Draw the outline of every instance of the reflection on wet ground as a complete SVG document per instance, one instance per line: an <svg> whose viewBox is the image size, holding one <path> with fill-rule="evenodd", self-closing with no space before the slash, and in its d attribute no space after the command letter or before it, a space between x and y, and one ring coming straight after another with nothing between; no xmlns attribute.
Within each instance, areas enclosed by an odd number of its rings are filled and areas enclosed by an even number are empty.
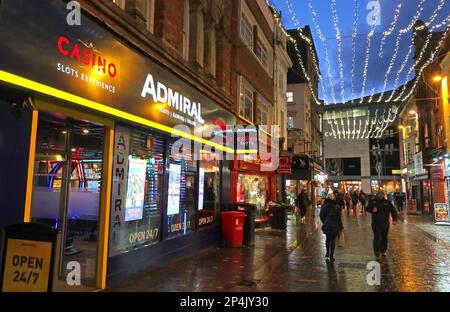
<svg viewBox="0 0 450 312"><path fill-rule="evenodd" d="M258 229L254 247L230 248L211 248L186 259L171 263L159 269L142 274L134 279L112 287L111 291L264 291L286 292L307 291L366 291L370 292L405 291L450 291L450 237L447 232L450 227L437 228L434 224L424 221L424 217L407 217L396 226L391 226L388 256L380 259L381 285L370 286L367 282L367 276L372 270L367 269L368 263L375 260L372 249L372 234L369 215L364 216L344 213L344 222L346 237L345 247L337 247L335 263L325 262L325 245L324 236L320 230L320 222L317 211L311 210L308 215L307 223L296 225L290 222L287 231L266 229Z"/></svg>

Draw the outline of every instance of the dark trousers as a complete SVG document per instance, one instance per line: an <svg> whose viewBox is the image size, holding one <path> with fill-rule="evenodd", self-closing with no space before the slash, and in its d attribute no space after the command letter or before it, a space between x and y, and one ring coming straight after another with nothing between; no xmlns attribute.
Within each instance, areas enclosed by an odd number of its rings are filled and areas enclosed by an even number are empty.
<svg viewBox="0 0 450 312"><path fill-rule="evenodd" d="M334 254L335 248L336 243L337 235L334 235L326 234L326 254L333 258Z"/></svg>
<svg viewBox="0 0 450 312"><path fill-rule="evenodd" d="M302 218L306 215L307 207L306 205L301 205L300 208L300 217Z"/></svg>
<svg viewBox="0 0 450 312"><path fill-rule="evenodd" d="M387 251L388 245L388 239L389 225L373 223L372 225L373 233L374 233L373 248L375 253L382 252L382 253Z"/></svg>

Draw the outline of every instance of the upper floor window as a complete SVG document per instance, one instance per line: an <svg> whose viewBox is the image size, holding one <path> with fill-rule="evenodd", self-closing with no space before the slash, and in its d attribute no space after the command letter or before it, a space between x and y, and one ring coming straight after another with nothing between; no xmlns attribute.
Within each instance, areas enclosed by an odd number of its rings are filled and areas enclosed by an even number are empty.
<svg viewBox="0 0 450 312"><path fill-rule="evenodd" d="M256 111L256 124L263 125L268 125L269 120L268 113L268 109L264 104L260 103L258 103Z"/></svg>
<svg viewBox="0 0 450 312"><path fill-rule="evenodd" d="M287 102L290 103L294 101L294 97L293 92L287 92Z"/></svg>
<svg viewBox="0 0 450 312"><path fill-rule="evenodd" d="M267 66L267 51L262 42L258 39L256 42L255 50L255 54L260 61L264 66Z"/></svg>
<svg viewBox="0 0 450 312"><path fill-rule="evenodd" d="M241 25L240 29L241 37L246 44L251 48L253 47L253 30L251 25L249 21L243 16L241 18Z"/></svg>
<svg viewBox="0 0 450 312"><path fill-rule="evenodd" d="M254 96L252 91L247 88L242 84L241 91L240 104L239 111L239 115L243 118L251 122L253 121L253 102Z"/></svg>
<svg viewBox="0 0 450 312"><path fill-rule="evenodd" d="M287 120L287 128L290 129L294 128L294 117L290 116L289 116Z"/></svg>

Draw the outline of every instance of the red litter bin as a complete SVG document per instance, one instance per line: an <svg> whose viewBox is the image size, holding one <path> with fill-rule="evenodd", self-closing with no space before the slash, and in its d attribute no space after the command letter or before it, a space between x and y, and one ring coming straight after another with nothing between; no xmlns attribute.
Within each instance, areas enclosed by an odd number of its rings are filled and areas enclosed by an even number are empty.
<svg viewBox="0 0 450 312"><path fill-rule="evenodd" d="M226 211L221 213L222 219L222 224L223 238L227 246L234 247L241 247L243 243L243 237L244 223L246 215L245 213L237 211Z"/></svg>

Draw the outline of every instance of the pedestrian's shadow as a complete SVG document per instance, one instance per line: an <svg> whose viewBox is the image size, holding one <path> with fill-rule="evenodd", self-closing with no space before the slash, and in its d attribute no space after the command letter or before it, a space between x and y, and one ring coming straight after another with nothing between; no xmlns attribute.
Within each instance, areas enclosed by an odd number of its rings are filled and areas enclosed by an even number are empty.
<svg viewBox="0 0 450 312"><path fill-rule="evenodd" d="M338 278L335 266L335 262L332 262L327 260L326 263L327 267L328 279L328 291L335 292L335 291L339 291L339 285Z"/></svg>
<svg viewBox="0 0 450 312"><path fill-rule="evenodd" d="M378 260L380 264L381 274L381 285L378 286L378 291L381 292L389 292L397 290L394 277L390 268L389 259L385 257L383 257Z"/></svg>

